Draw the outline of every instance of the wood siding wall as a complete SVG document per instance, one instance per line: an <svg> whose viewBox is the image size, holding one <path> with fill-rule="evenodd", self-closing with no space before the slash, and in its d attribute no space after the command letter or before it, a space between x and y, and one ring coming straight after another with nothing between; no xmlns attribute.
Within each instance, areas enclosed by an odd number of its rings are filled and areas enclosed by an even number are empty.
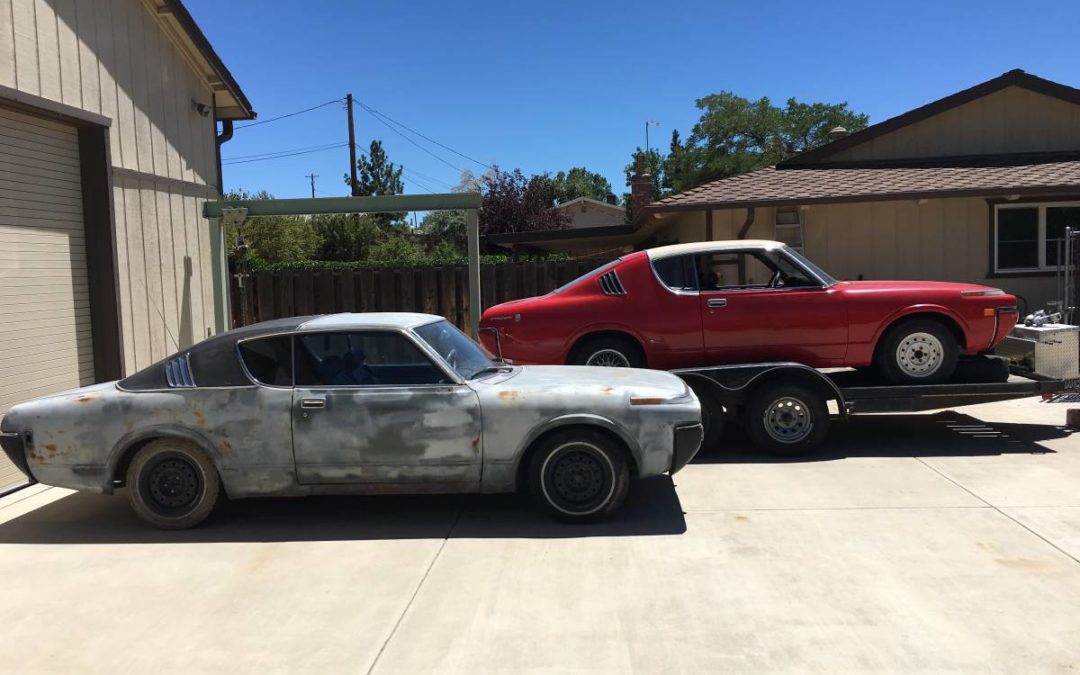
<svg viewBox="0 0 1080 675"><path fill-rule="evenodd" d="M1051 276L1010 276L991 278L989 208L985 198L932 200L920 204L914 200L822 205L814 205L801 211L805 255L838 279L894 280L898 279L954 281L985 284L1024 296L1032 312L1056 296L1055 279ZM715 240L735 239L746 218L746 209L714 211L713 226ZM671 228L680 242L701 241L704 237L704 214L687 213ZM758 208L747 238L775 239L774 208Z"/></svg>
<svg viewBox="0 0 1080 675"><path fill-rule="evenodd" d="M208 225L201 215L202 200L217 190L214 118L198 115L191 102L212 103L212 90L169 37L151 5L140 0L0 0L0 84L112 118L110 137L111 164L116 168L113 184L118 281L125 372L130 373L205 335L214 322ZM132 172L160 177L151 180Z"/></svg>
<svg viewBox="0 0 1080 675"><path fill-rule="evenodd" d="M1008 153L1064 151L1080 150L1080 106L1023 88L1013 86L978 99L832 155L826 161L853 161Z"/></svg>

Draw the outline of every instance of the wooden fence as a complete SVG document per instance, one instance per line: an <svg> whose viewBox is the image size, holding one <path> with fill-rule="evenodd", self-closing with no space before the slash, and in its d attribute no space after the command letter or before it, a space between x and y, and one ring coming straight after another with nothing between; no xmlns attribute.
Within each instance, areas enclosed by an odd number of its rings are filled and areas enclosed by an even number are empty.
<svg viewBox="0 0 1080 675"><path fill-rule="evenodd" d="M258 272L247 274L232 274L230 283L233 324L239 326L281 317L342 312L399 311L425 312L444 316L460 328L467 330L470 324L467 271L465 266L390 268L377 269ZM544 294L603 264L606 260L585 260L524 262L480 265L482 307L521 298Z"/></svg>

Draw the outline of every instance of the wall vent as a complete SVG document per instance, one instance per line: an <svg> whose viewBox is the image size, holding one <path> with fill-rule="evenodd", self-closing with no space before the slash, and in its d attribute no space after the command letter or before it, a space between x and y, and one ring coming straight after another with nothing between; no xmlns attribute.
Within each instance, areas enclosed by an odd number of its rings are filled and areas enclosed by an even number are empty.
<svg viewBox="0 0 1080 675"><path fill-rule="evenodd" d="M190 365L189 354L184 354L165 363L165 370L167 382L170 387L179 388L191 388L196 387Z"/></svg>

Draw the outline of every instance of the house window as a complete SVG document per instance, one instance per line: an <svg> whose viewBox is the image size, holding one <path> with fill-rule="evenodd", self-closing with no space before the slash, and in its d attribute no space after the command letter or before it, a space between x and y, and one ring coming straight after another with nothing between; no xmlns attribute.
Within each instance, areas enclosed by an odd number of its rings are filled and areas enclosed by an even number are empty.
<svg viewBox="0 0 1080 675"><path fill-rule="evenodd" d="M1066 227L1080 229L1080 202L1037 204L1004 204L995 206L995 272L1054 270L1058 264L1058 240L1064 237Z"/></svg>

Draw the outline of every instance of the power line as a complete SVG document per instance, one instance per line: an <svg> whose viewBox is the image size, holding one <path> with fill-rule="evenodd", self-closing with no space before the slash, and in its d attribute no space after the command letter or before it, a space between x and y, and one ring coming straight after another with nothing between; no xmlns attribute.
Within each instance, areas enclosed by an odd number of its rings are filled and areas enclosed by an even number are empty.
<svg viewBox="0 0 1080 675"><path fill-rule="evenodd" d="M385 120L379 117L378 113L374 113L375 118L383 124L389 129L413 145L429 155L450 167L456 171L461 172L461 168L456 166L404 134Z"/></svg>
<svg viewBox="0 0 1080 675"><path fill-rule="evenodd" d="M422 179L443 185L452 190L454 186L447 182L412 169L402 166L402 169L408 174L412 174Z"/></svg>
<svg viewBox="0 0 1080 675"><path fill-rule="evenodd" d="M244 129L277 121L302 114L316 110L333 104L342 102L343 98L337 98L315 106L269 119L257 121L247 124L236 126L235 130Z"/></svg>
<svg viewBox="0 0 1080 675"><path fill-rule="evenodd" d="M341 145L341 141L321 144L267 152L248 155L235 156L223 158L223 162L230 162L238 160L267 157L284 153L321 149L327 149Z"/></svg>
<svg viewBox="0 0 1080 675"><path fill-rule="evenodd" d="M424 139L463 158L473 162L487 169L492 169L492 166L478 160L462 153L453 148L431 138L397 121L385 114L363 103L359 103L360 107L377 116L384 117L391 122Z"/></svg>
<svg viewBox="0 0 1080 675"><path fill-rule="evenodd" d="M411 183L419 187L426 192L433 194L437 193L428 186L422 182L413 178L408 178L405 182Z"/></svg>
<svg viewBox="0 0 1080 675"><path fill-rule="evenodd" d="M328 147L324 147L282 154L251 159L227 162L222 162L223 165L230 165L279 159L289 157L336 149L345 147L348 143L344 142Z"/></svg>

